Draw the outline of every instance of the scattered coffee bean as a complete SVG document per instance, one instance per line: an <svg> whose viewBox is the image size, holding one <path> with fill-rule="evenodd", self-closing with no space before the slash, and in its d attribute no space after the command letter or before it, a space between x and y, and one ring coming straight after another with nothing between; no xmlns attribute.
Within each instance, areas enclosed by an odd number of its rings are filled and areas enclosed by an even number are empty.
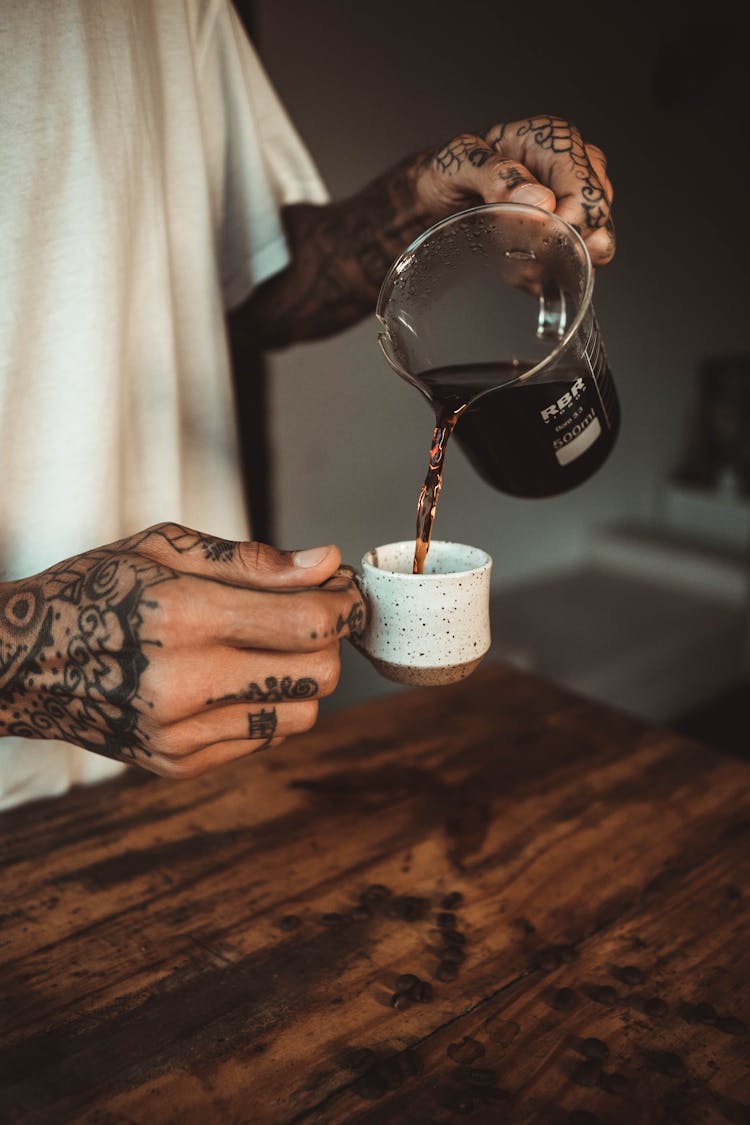
<svg viewBox="0 0 750 1125"><path fill-rule="evenodd" d="M446 910L453 910L460 906L464 902L463 895L459 892L450 892L442 901L442 907Z"/></svg>
<svg viewBox="0 0 750 1125"><path fill-rule="evenodd" d="M575 961L577 957L577 953L574 947L564 944L556 947L555 951L560 961L564 963L571 963Z"/></svg>
<svg viewBox="0 0 750 1125"><path fill-rule="evenodd" d="M616 974L620 980L627 984L632 986L644 983L646 978L641 969L633 965L627 965L617 971Z"/></svg>
<svg viewBox="0 0 750 1125"><path fill-rule="evenodd" d="M740 1036L744 1034L746 1030L746 1025L742 1020L736 1017L730 1016L718 1018L715 1023L716 1028L723 1033L735 1036Z"/></svg>
<svg viewBox="0 0 750 1125"><path fill-rule="evenodd" d="M471 1068L466 1072L465 1077L471 1085L481 1086L494 1085L496 1081L496 1075L495 1071L489 1068L481 1067L476 1068Z"/></svg>
<svg viewBox="0 0 750 1125"><path fill-rule="evenodd" d="M298 929L301 924L301 918L294 914L290 914L281 918L279 923L279 927L281 930L289 932Z"/></svg>
<svg viewBox="0 0 750 1125"><path fill-rule="evenodd" d="M592 999L601 1004L610 1007L616 1003L617 995L613 987L604 985L594 988L591 993Z"/></svg>
<svg viewBox="0 0 750 1125"><path fill-rule="evenodd" d="M395 982L395 990L399 993L404 993L409 991L414 986L419 983L419 977L411 973L407 973L399 975Z"/></svg>
<svg viewBox="0 0 750 1125"><path fill-rule="evenodd" d="M391 900L388 906L388 912L390 916L409 922L421 920L427 912L429 905L428 900L414 896L400 896Z"/></svg>
<svg viewBox="0 0 750 1125"><path fill-rule="evenodd" d="M411 987L408 992L408 998L418 1003L430 1003L433 999L433 989L431 984L425 981L419 980L416 984Z"/></svg>
<svg viewBox="0 0 750 1125"><path fill-rule="evenodd" d="M361 1070L371 1065L376 1060L375 1052L366 1048L357 1048L351 1050L346 1057L346 1066L352 1070Z"/></svg>
<svg viewBox="0 0 750 1125"><path fill-rule="evenodd" d="M694 1006L693 1012L695 1017L699 1022L706 1023L710 1023L715 1020L717 1014L713 1006L707 1002L701 1002Z"/></svg>
<svg viewBox="0 0 750 1125"><path fill-rule="evenodd" d="M498 1103L510 1101L511 1097L510 1093L506 1089L491 1085L473 1087L476 1093L483 1103Z"/></svg>
<svg viewBox="0 0 750 1125"><path fill-rule="evenodd" d="M649 1052L647 1056L653 1067L661 1073L670 1077L682 1077L685 1072L685 1067L683 1061L679 1055L673 1052L664 1051Z"/></svg>
<svg viewBox="0 0 750 1125"><path fill-rule="evenodd" d="M577 1005L577 997L575 991L569 988L561 988L555 992L553 1000L553 1007L558 1010L567 1011L573 1010Z"/></svg>
<svg viewBox="0 0 750 1125"><path fill-rule="evenodd" d="M364 1099L369 1100L375 1100L383 1097L386 1091L386 1083L383 1077L377 1069L371 1069L361 1076L354 1084L352 1088L355 1094Z"/></svg>
<svg viewBox="0 0 750 1125"><path fill-rule="evenodd" d="M442 930L442 939L445 944L464 945L466 942L466 936L461 932L452 928Z"/></svg>
<svg viewBox="0 0 750 1125"><path fill-rule="evenodd" d="M582 1053L588 1058L594 1060L604 1060L609 1054L609 1049L607 1044L599 1038L591 1037L584 1039L580 1048Z"/></svg>
<svg viewBox="0 0 750 1125"><path fill-rule="evenodd" d="M435 978L443 982L450 982L456 979L459 974L458 966L454 963L446 960L442 960L437 967L435 974Z"/></svg>
<svg viewBox="0 0 750 1125"><path fill-rule="evenodd" d="M368 900L373 901L383 900L389 898L392 893L391 889L384 885L380 884L373 884L368 886L363 894Z"/></svg>
<svg viewBox="0 0 750 1125"><path fill-rule="evenodd" d="M485 1048L480 1042L470 1037L465 1037L459 1042L451 1043L447 1049L448 1056L455 1062L459 1064L466 1065L485 1055Z"/></svg>
<svg viewBox="0 0 750 1125"><path fill-rule="evenodd" d="M393 1008L397 1010L402 1010L406 1008L410 1005L410 999L408 993L396 992L391 997L390 1003Z"/></svg>
<svg viewBox="0 0 750 1125"><path fill-rule="evenodd" d="M567 1121L569 1125L601 1125L601 1119L595 1114L585 1110L575 1109L569 1115Z"/></svg>
<svg viewBox="0 0 750 1125"><path fill-rule="evenodd" d="M405 1050L400 1057L401 1061L402 1071L407 1077L411 1077L421 1075L424 1070L424 1064L421 1056L412 1050Z"/></svg>
<svg viewBox="0 0 750 1125"><path fill-rule="evenodd" d="M621 1096L628 1093L631 1088L631 1084L628 1078L618 1072L613 1072L602 1076L600 1084L609 1094L616 1096Z"/></svg>
<svg viewBox="0 0 750 1125"><path fill-rule="evenodd" d="M647 999L644 1005L644 1012L650 1017L655 1018L659 1018L665 1015L668 1011L668 1005L661 997L652 997Z"/></svg>
<svg viewBox="0 0 750 1125"><path fill-rule="evenodd" d="M436 916L436 922L439 927L450 929L455 928L456 918L455 913L447 912L439 912Z"/></svg>
<svg viewBox="0 0 750 1125"><path fill-rule="evenodd" d="M557 951L550 947L537 952L534 959L534 967L546 971L551 971L559 967L560 961Z"/></svg>
<svg viewBox="0 0 750 1125"><path fill-rule="evenodd" d="M466 958L466 952L464 948L459 946L445 946L442 951L442 960L457 964L461 964Z"/></svg>
<svg viewBox="0 0 750 1125"><path fill-rule="evenodd" d="M388 1058L382 1061L377 1068L384 1081L387 1088L392 1090L399 1089L408 1075L404 1071L400 1057L396 1055Z"/></svg>
<svg viewBox="0 0 750 1125"><path fill-rule="evenodd" d="M592 1087L597 1084L601 1071L601 1067L598 1060L589 1059L585 1062L579 1064L574 1071L572 1075L572 1079L576 1084L586 1087Z"/></svg>
<svg viewBox="0 0 750 1125"><path fill-rule="evenodd" d="M333 927L341 925L345 922L345 917L341 913L333 912L325 913L320 917L320 921L323 925Z"/></svg>

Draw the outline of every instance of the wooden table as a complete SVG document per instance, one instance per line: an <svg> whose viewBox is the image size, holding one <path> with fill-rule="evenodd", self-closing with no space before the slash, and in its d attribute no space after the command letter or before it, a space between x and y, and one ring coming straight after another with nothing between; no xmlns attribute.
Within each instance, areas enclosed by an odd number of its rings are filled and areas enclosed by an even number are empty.
<svg viewBox="0 0 750 1125"><path fill-rule="evenodd" d="M500 1122L719 1123L748 1121L748 911L750 766L514 671L492 665L459 686L396 695L327 719L311 734L192 782L169 782L139 774L6 814L2 819L2 1118L3 1122L189 1123ZM396 977L409 972L432 985L432 1000L391 1007ZM445 950L460 970L456 980L433 979ZM464 900L449 912L440 903L454 891ZM457 915L453 925L437 926L440 910ZM446 927L465 935L465 943L441 936ZM391 891L364 894L375 883Z"/></svg>

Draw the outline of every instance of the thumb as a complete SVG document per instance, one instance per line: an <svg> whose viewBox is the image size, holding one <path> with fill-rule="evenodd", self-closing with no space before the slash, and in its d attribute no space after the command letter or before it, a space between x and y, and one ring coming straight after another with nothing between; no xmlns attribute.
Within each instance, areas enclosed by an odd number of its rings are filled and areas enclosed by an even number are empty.
<svg viewBox="0 0 750 1125"><path fill-rule="evenodd" d="M161 524L118 544L121 549L134 550L178 571L250 588L269 589L287 589L318 586L335 574L341 562L341 554L337 546L331 545L295 551L283 551L269 545L253 541L229 541L175 524Z"/></svg>
<svg viewBox="0 0 750 1125"><path fill-rule="evenodd" d="M268 545L256 542L238 543L236 566L244 571L242 584L258 588L273 589L283 589L318 586L333 576L341 564L341 554L338 547L330 545L291 551L282 551Z"/></svg>
<svg viewBox="0 0 750 1125"><path fill-rule="evenodd" d="M454 155L454 163L449 166L441 162L441 153L435 159L438 169L446 171L454 183L479 195L485 203L515 202L536 205L554 212L557 200L554 192L538 180L524 164L504 156L492 145L479 136L465 134L447 147Z"/></svg>

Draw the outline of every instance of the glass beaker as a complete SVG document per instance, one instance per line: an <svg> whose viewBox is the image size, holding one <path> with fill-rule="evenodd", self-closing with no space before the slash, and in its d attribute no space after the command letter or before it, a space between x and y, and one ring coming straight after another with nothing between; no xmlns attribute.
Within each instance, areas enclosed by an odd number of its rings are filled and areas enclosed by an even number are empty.
<svg viewBox="0 0 750 1125"><path fill-rule="evenodd" d="M613 448L619 425L619 405L592 305L593 269L585 243L576 230L555 214L533 206L511 203L480 205L442 220L417 238L394 263L383 282L375 311L381 326L378 341L391 368L425 395L438 415L461 409L454 436L480 475L492 486L516 496L539 497L562 493L592 476Z"/></svg>

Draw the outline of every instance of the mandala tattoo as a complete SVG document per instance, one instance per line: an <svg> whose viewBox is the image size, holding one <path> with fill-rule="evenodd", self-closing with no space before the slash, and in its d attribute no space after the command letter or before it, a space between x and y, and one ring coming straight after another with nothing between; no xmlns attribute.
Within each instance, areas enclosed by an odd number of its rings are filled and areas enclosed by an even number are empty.
<svg viewBox="0 0 750 1125"><path fill-rule="evenodd" d="M200 551L205 558L223 562L233 557L235 544L201 535L179 525L163 524L120 542L66 560L32 579L8 583L0 595L0 734L29 738L62 739L111 758L130 761L153 756L143 719L153 705L141 693L142 676L149 665L149 650L162 644L149 625L150 611L157 609L158 587L179 577L179 572L149 556L152 549L166 547L180 555Z"/></svg>

